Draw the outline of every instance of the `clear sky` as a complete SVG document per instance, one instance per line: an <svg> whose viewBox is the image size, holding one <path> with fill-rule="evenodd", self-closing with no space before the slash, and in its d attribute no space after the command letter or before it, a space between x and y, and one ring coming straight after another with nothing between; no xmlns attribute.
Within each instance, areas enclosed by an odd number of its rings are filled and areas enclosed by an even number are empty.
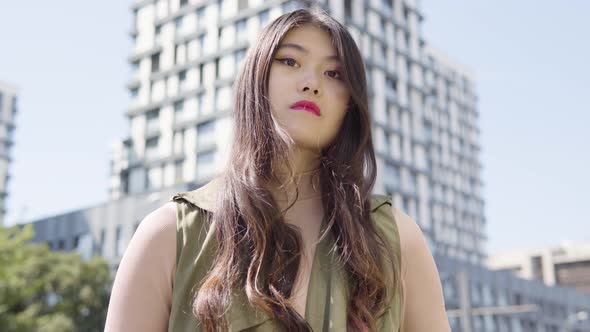
<svg viewBox="0 0 590 332"><path fill-rule="evenodd" d="M128 96L125 85L131 75L126 61L131 49L131 40L128 33L132 16L128 2L119 0L91 1L58 0L54 1L23 1L3 1L0 5L0 80L16 85L20 89L19 100L20 108L16 118L15 142L11 152L13 163L10 167L11 179L8 185L7 224L49 216L106 201L110 149L111 141L128 133L124 112L127 106Z"/></svg>
<svg viewBox="0 0 590 332"><path fill-rule="evenodd" d="M475 73L481 118L484 194L490 253L513 248L525 248L559 244L564 241L590 241L590 108L590 44L588 37L590 30L590 1L526 0L512 1L504 0L488 1L422 0L425 17L423 31L427 41Z"/></svg>
<svg viewBox="0 0 590 332"><path fill-rule="evenodd" d="M590 102L587 97L590 93L590 44L586 35L590 29L590 2L581 0L560 1L554 0L487 1L421 0L425 16L423 29L427 42L469 68L475 75L480 102L484 193L489 252L558 244L563 241L590 241ZM128 124L123 114L127 106L128 94L125 85L130 76L126 60L130 53L131 43L128 33L132 21L128 1L83 2L70 0L48 2L24 0L0 4L0 80L20 87L20 111L17 116L7 206L7 224L36 219L100 203L107 199L108 166L111 140L128 135Z"/></svg>

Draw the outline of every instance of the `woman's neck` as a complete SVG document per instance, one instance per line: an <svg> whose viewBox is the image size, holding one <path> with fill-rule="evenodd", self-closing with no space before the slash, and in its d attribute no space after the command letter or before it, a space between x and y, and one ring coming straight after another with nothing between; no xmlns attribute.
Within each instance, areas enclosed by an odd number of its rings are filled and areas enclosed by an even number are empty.
<svg viewBox="0 0 590 332"><path fill-rule="evenodd" d="M292 183L288 179L288 174L282 173L276 174L282 182L286 182L282 186L278 184L272 187L270 190L276 201L286 202L298 201L321 197L321 192L319 184L319 175L320 167L297 172L296 172Z"/></svg>

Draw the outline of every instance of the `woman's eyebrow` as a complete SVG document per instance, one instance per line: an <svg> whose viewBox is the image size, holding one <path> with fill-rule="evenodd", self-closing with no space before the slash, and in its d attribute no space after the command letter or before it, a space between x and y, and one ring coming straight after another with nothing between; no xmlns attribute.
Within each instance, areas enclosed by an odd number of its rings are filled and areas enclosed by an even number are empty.
<svg viewBox="0 0 590 332"><path fill-rule="evenodd" d="M284 43L286 44L282 44L277 47L277 51L282 48L291 48L299 51L305 53L309 53L309 50L308 50L304 47L298 44L294 43ZM326 59L331 60L339 61L339 59L338 55L330 55L325 57Z"/></svg>

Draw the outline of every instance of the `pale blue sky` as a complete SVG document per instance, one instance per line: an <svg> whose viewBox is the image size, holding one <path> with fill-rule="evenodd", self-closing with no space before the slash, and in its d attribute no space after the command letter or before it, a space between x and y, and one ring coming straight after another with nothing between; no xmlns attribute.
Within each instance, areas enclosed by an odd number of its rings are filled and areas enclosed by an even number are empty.
<svg viewBox="0 0 590 332"><path fill-rule="evenodd" d="M0 79L20 87L20 109L16 119L15 144L11 152L14 161L10 169L12 176L9 187L7 223L48 216L99 203L107 199L107 189L110 143L114 138L125 135L128 131L124 111L127 107L128 95L125 85L131 75L126 60L132 46L128 33L131 24L131 14L128 1L76 1L72 0L38 1L4 1L0 6Z"/></svg>
<svg viewBox="0 0 590 332"><path fill-rule="evenodd" d="M422 0L426 20L423 29L427 41L475 73L480 101L485 212L488 221L489 251L557 244L565 240L590 241L590 174L590 133L587 127L590 122L590 102L585 97L590 91L590 49L586 35L590 28L590 2L548 0L492 1ZM131 19L128 1L83 2L68 0L48 2L23 0L0 5L0 80L17 85L20 89L20 112L17 116L8 203L8 223L37 219L106 201L110 144L113 139L126 135L128 128L123 114L129 97L124 86L130 76L126 60L132 46L128 35Z"/></svg>
<svg viewBox="0 0 590 332"><path fill-rule="evenodd" d="M475 72L480 103L484 192L490 252L514 248L524 248L558 244L563 241L590 241L590 100L590 44L588 40L590 9L590 1L526 0L512 1L504 0L488 1L422 0L425 16L424 33L427 41Z"/></svg>

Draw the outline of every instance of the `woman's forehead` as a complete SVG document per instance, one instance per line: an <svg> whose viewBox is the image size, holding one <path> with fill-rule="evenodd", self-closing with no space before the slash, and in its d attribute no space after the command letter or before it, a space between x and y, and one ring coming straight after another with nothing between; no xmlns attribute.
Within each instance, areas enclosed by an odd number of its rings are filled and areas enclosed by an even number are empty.
<svg viewBox="0 0 590 332"><path fill-rule="evenodd" d="M310 24L305 25L293 28L287 33L277 48L277 51L281 49L288 49L305 54L314 53L318 53L330 59L338 60L338 56L337 51L333 44L330 34L320 28Z"/></svg>

